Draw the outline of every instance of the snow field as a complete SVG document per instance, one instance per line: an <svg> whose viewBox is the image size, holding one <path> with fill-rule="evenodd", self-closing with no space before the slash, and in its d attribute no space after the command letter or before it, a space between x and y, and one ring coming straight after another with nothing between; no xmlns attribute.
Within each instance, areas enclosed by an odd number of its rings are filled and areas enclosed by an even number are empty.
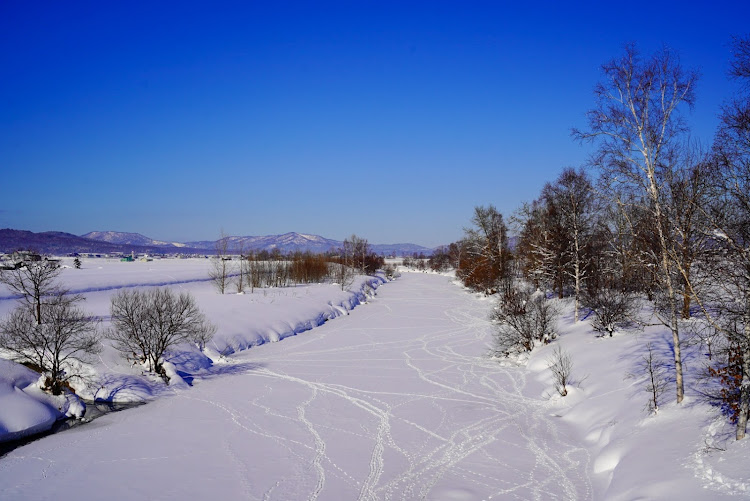
<svg viewBox="0 0 750 501"><path fill-rule="evenodd" d="M652 343L662 361L673 360L670 334L664 327L648 327L642 331L618 333L613 337L597 337L586 320L573 323L572 300L560 301L564 313L559 321L560 335L555 342L536 351L529 359L527 367L546 388L540 397L548 399L549 411L572 437L589 451L592 484L597 499L627 500L636 499L721 499L726 495L744 494L750 483L750 456L739 451L747 451L747 441L736 443L733 438L734 429L717 410L703 401L692 388L701 366L702 358L696 346L683 347L683 365L686 376L686 397L682 404L676 405L673 378L656 415L649 414L645 407L650 396L645 390L645 374L638 372L637 366L646 352L646 343ZM555 394L547 364L555 345L561 346L572 355L574 384L564 399ZM724 451L707 447L710 442L728 450ZM719 471L720 480L713 479Z"/></svg>
<svg viewBox="0 0 750 501"><path fill-rule="evenodd" d="M526 371L517 367L502 367L486 356L491 329L487 316L491 302L475 298L439 275L409 274L383 286L367 305L303 335L236 353L214 371L194 375L192 388L170 388L151 404L98 418L94 423L57 434L11 452L0 461L0 479L12 499L46 499L73 485L87 484L86 492L77 491L78 499L91 499L113 483L121 487L108 491L113 499L128 499L157 492L160 499L219 497L233 499L591 499L592 490L586 469L588 454L558 432L544 401L537 398L542 386L526 379ZM521 393L530 383L534 390L531 398Z"/></svg>
<svg viewBox="0 0 750 501"><path fill-rule="evenodd" d="M105 352L97 370L115 379L104 386L131 399L160 397L148 405L113 414L12 451L0 461L0 482L8 499L64 499L60 492L75 492L75 499L99 499L103 491L113 499L152 498L297 499L720 499L747 495L750 484L748 442L733 442L731 426L692 392L681 406L675 405L672 387L656 416L646 414L642 378L626 378L650 341L664 358L670 356L669 335L659 327L597 339L586 320L573 324L571 301L558 301L563 313L559 323L560 336L554 343L536 350L520 365L487 358L494 326L487 319L495 300L471 294L441 275L408 272L400 279L385 285L369 300L359 293L343 293L335 286L269 290L252 294L219 296L204 282L186 282L175 286L189 289L219 330L210 360L191 349L173 354L173 370L184 378L182 384L164 386ZM573 360L573 383L566 398L555 394L547 363L556 345L568 350ZM109 291L89 291L86 305L106 315ZM701 357L691 348L685 354L687 373L694 379ZM340 317L300 336L291 335L335 316ZM369 303L346 315L354 305L366 299ZM219 358L221 349L234 354Z"/></svg>

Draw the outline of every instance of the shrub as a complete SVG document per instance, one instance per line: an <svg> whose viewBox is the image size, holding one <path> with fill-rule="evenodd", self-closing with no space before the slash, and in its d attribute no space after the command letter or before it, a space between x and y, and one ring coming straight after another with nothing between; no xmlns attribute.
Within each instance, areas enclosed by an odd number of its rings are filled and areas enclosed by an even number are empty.
<svg viewBox="0 0 750 501"><path fill-rule="evenodd" d="M146 290L121 290L111 298L111 318L112 326L107 335L114 341L116 348L128 357L132 357L148 366L148 370L158 373L168 384L169 380L163 367L163 357L168 350L181 343L188 342L196 343L202 350L215 332L215 327L207 321L198 308L193 297L184 291L178 295L168 288L155 288Z"/></svg>
<svg viewBox="0 0 750 501"><path fill-rule="evenodd" d="M518 353L529 352L538 344L547 344L557 337L556 328L557 309L544 296L541 292L532 292L528 288L514 286L503 294L493 315L493 319L499 324L495 333L492 355L505 357Z"/></svg>

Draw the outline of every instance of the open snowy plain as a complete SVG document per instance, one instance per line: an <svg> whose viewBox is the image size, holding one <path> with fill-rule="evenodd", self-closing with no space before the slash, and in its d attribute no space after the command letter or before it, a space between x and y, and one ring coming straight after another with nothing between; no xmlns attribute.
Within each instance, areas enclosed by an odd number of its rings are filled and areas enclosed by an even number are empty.
<svg viewBox="0 0 750 501"><path fill-rule="evenodd" d="M368 296L362 279L348 293L331 284L219 296L205 281L205 263L115 263L93 285L77 271L97 276L96 268L65 271L62 281L75 290L86 290L86 308L106 319L109 294L120 284L166 284L190 290L218 329L214 351L234 351L231 356L212 360L187 349L171 359L182 378L170 386L141 375L106 349L95 371L107 380L90 392L116 400L153 399L148 405L106 415L85 425L35 441L0 458L0 499L279 499L716 499L745 494L750 478L747 445L720 439L727 430L712 408L693 400L679 408L666 404L657 417L645 414L639 380L624 379L645 339L663 339L658 330L606 339L594 338L586 321L573 326L568 309L560 320L561 336L555 343L569 349L574 361L574 383L567 398L556 397L546 364L553 345L538 349L524 366L502 364L487 357L493 327L487 318L494 301L467 292L446 276L408 272L392 283L371 282L378 294ZM0 299L0 309L7 312L10 301Z"/></svg>

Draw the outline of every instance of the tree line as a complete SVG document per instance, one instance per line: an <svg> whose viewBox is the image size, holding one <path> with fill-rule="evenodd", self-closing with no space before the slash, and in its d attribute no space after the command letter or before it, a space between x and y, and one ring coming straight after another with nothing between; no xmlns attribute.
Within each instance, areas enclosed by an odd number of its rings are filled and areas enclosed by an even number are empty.
<svg viewBox="0 0 750 501"><path fill-rule="evenodd" d="M353 235L344 240L343 245L340 249L326 253L296 252L285 254L278 249L257 251L246 251L242 248L229 251L229 237L222 233L216 245L215 254L211 259L209 277L220 295L230 291L240 293L246 290L253 292L255 288L272 287L286 287L302 284L330 282L338 283L343 291L350 285L357 274L371 275L381 268L391 277L396 270L387 266L383 257L374 253L366 239Z"/></svg>
<svg viewBox="0 0 750 501"><path fill-rule="evenodd" d="M684 113L695 104L698 72L683 67L677 55L667 47L645 56L632 44L626 46L622 55L602 65L603 78L594 89L594 104L587 114L587 127L571 131L575 140L595 145L595 150L586 168L565 168L555 180L544 185L538 198L521 206L507 221L494 206L477 207L463 239L437 252L430 260L436 267L452 265L465 285L476 291L500 296L494 316L499 326L493 354L506 355L531 350L535 345L555 339L554 310L547 298L572 297L575 322L580 320L581 311L591 315L593 327L604 336L646 322L640 313L650 311L652 320L669 330L673 348L672 375L677 403L683 401L685 388L682 349L689 338L703 344L708 381L701 391L721 405L736 427L736 439L744 438L750 411L750 35L733 39L730 77L739 82L737 93L720 110L720 124L712 144L706 147L691 139Z"/></svg>

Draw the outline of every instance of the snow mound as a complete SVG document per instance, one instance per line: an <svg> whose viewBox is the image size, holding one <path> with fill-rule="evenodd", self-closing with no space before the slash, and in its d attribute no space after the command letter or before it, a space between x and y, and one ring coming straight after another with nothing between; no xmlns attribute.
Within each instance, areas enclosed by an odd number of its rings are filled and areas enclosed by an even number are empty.
<svg viewBox="0 0 750 501"><path fill-rule="evenodd" d="M36 386L39 374L19 364L0 358L0 441L12 440L48 430L64 414L46 400Z"/></svg>

